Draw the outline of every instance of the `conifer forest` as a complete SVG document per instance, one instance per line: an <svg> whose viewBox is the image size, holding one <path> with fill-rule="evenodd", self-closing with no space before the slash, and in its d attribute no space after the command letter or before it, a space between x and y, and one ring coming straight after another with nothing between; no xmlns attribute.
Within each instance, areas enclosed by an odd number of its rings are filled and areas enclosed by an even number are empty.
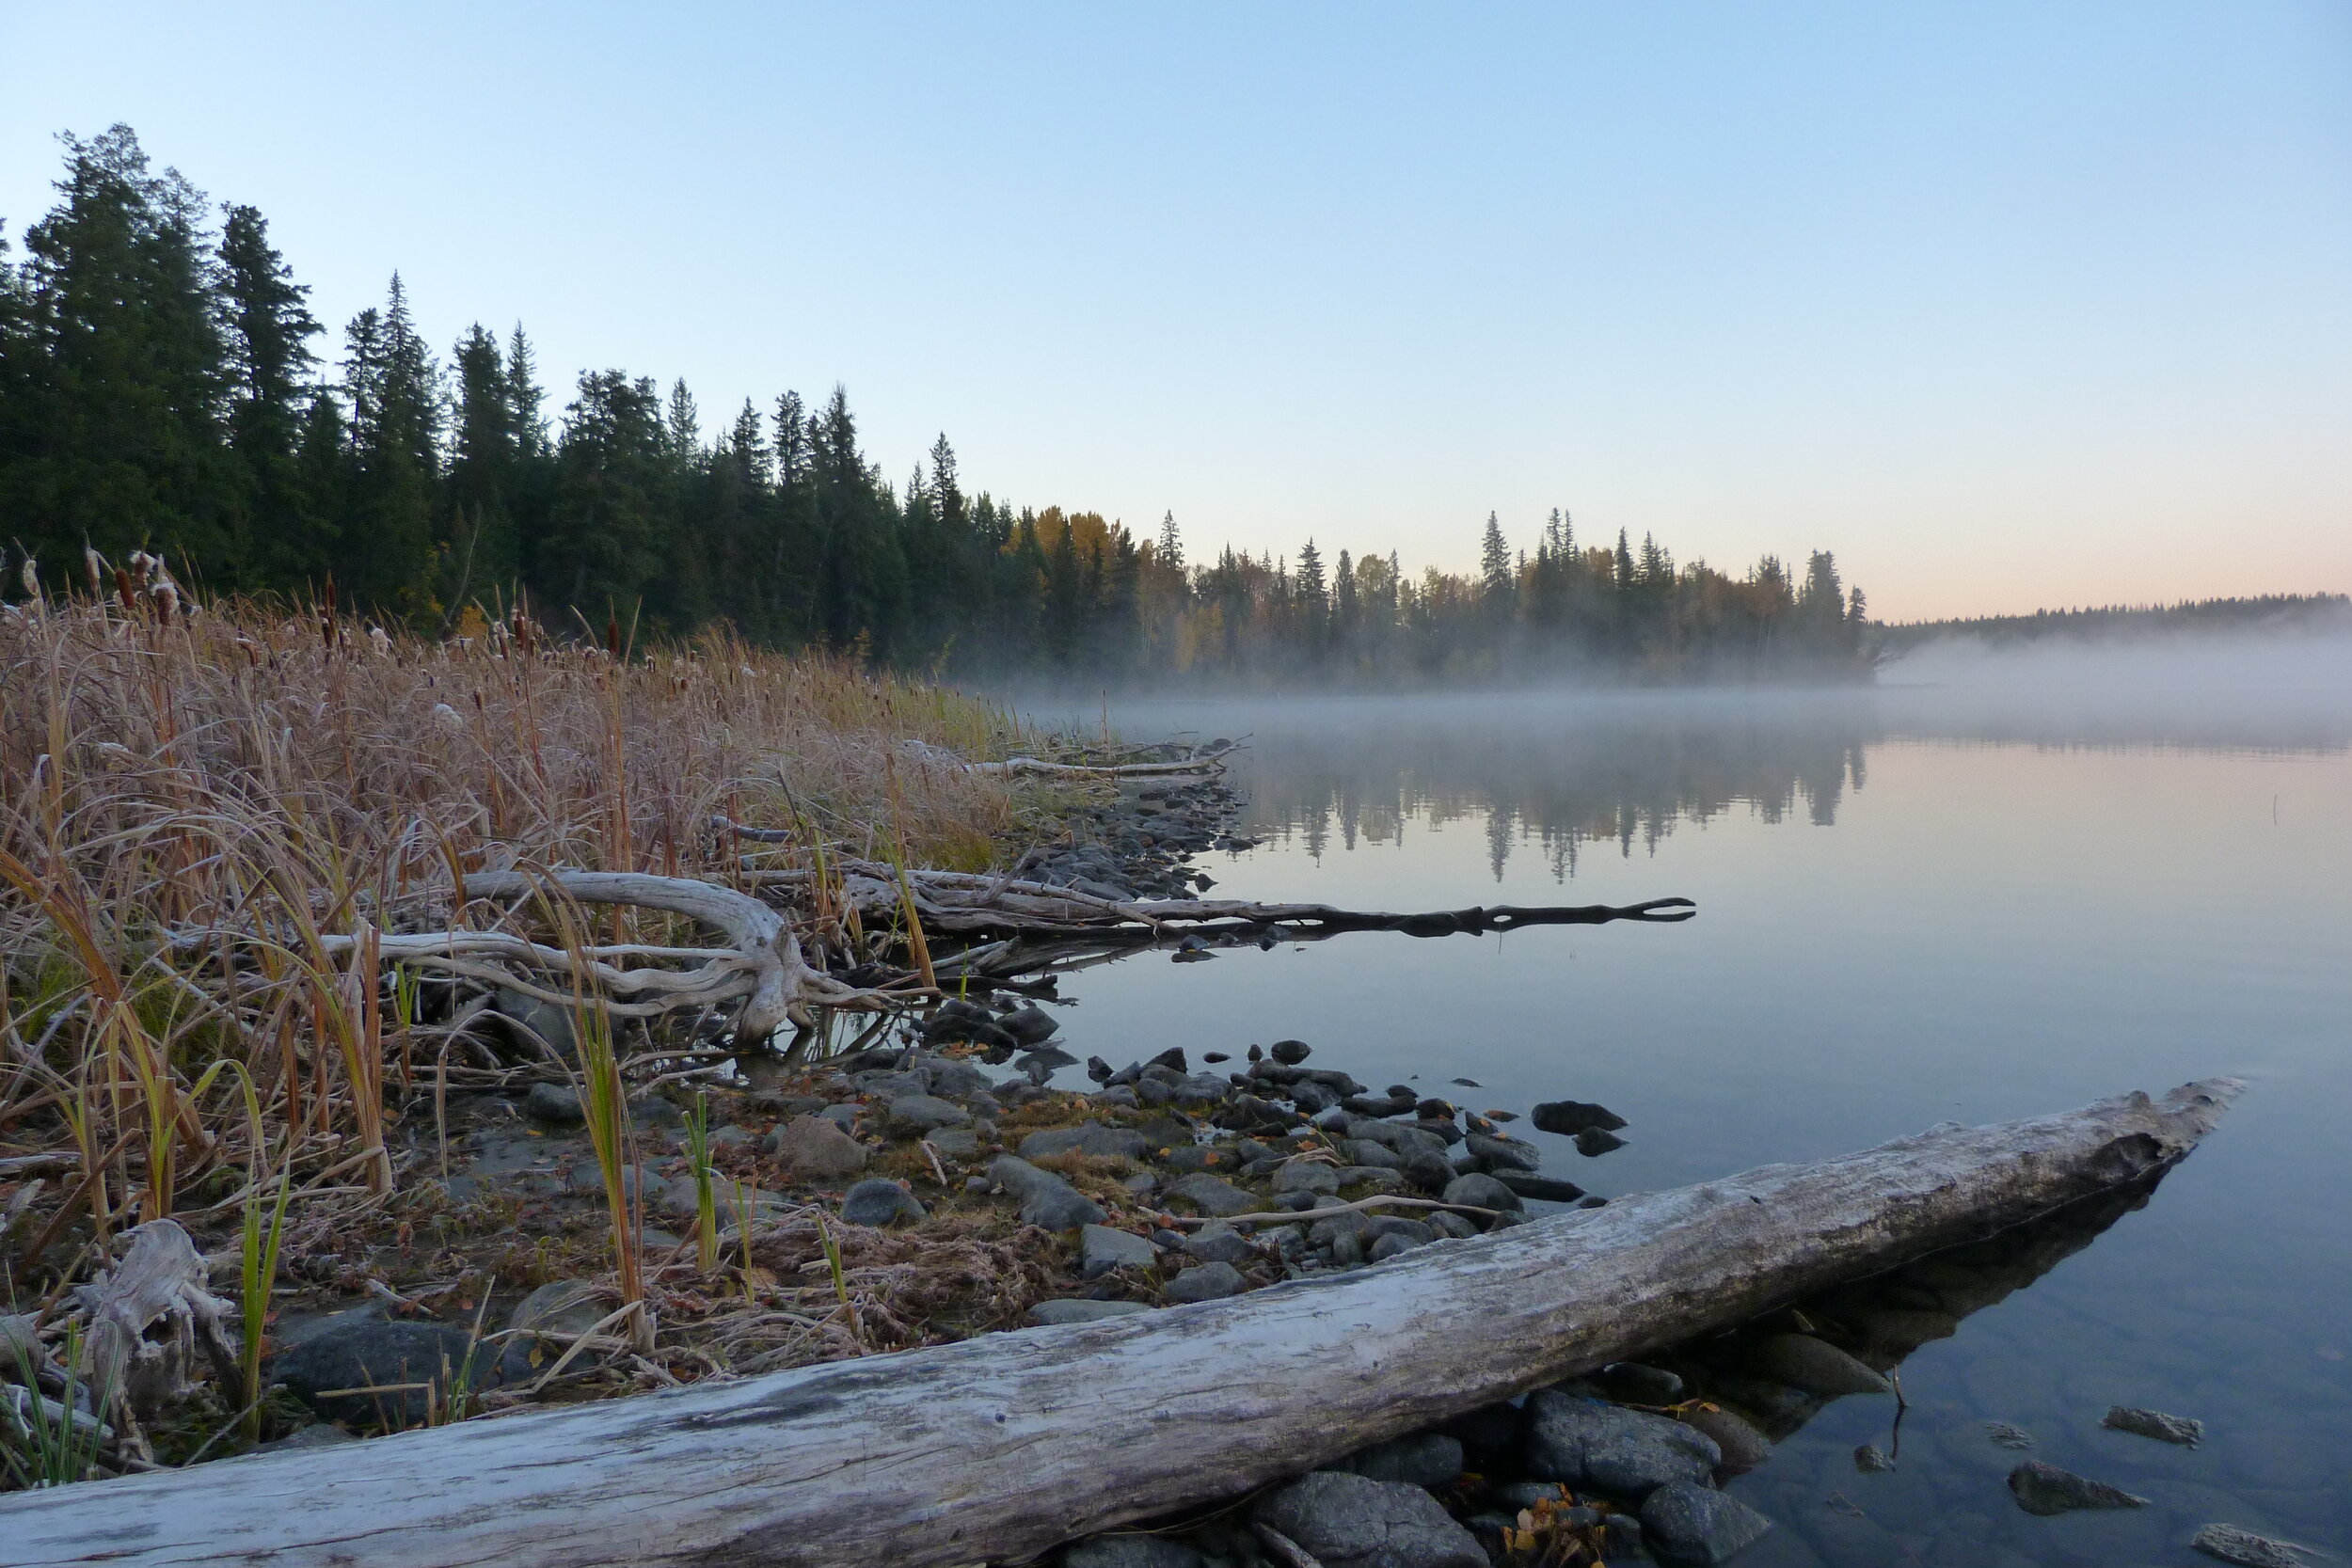
<svg viewBox="0 0 2352 1568"><path fill-rule="evenodd" d="M383 301L329 333L255 208L213 200L117 126L93 138L66 137L55 207L12 236L0 229L0 539L11 580L63 582L144 549L209 593L325 599L413 631L456 633L524 603L544 625L583 635L680 639L723 626L758 646L821 648L897 670L1053 685L1412 687L1471 681L1868 680L1879 654L1863 599L1824 549L1797 563L1767 555L1739 574L1676 557L1661 540L1586 536L1564 508L1511 532L1489 512L1475 573L1450 573L1309 536L1282 554L1202 549L1173 515L1132 524L1073 505L1019 503L969 484L944 433L901 483L866 453L844 389L706 414L688 387L613 368L583 370L567 389L551 389L524 327L470 326L444 354L425 339L397 272Z"/></svg>

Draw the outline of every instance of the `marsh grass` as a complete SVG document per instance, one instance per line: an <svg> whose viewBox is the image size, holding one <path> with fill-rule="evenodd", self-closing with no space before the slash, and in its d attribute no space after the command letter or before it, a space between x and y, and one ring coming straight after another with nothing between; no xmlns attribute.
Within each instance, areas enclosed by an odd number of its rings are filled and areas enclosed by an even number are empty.
<svg viewBox="0 0 2352 1568"><path fill-rule="evenodd" d="M14 1287L53 1298L130 1223L167 1217L246 1226L248 1259L269 1263L303 1231L294 1217L386 1205L418 1164L399 1132L459 1089L552 1072L495 1050L506 1037L458 1019L464 989L379 963L380 935L505 921L544 939L566 923L547 910L460 906L453 890L467 872L518 864L630 870L731 880L739 850L713 816L796 832L769 858L819 871L803 921L816 943L870 944L822 873L887 843L903 863L983 866L1026 809L1002 782L938 763L935 752L994 757L1027 743L1003 709L827 656L763 653L723 635L645 650L560 641L526 615L463 617L460 636L435 641L281 602L198 604L144 557L95 594L0 606L0 1153L70 1151L74 1164L18 1217ZM624 1287L640 1302L622 1071L665 1045L631 1024L628 1059L596 997L575 997L582 1100L595 1106ZM567 942L691 941L675 919L640 911L571 914Z"/></svg>

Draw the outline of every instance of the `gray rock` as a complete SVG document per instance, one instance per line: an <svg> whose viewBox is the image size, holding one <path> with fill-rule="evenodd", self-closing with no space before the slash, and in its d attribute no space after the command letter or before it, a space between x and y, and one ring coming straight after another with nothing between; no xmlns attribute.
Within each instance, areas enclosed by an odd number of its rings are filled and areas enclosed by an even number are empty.
<svg viewBox="0 0 2352 1568"><path fill-rule="evenodd" d="M912 1195L895 1181L878 1178L860 1181L849 1188L841 1207L841 1218L848 1224L878 1227L886 1227L901 1219L915 1224L927 1217L927 1211Z"/></svg>
<svg viewBox="0 0 2352 1568"><path fill-rule="evenodd" d="M1090 1281L1121 1267L1150 1267L1157 1261L1158 1250L1149 1240L1130 1232L1090 1223L1080 1229L1081 1277Z"/></svg>
<svg viewBox="0 0 2352 1568"><path fill-rule="evenodd" d="M850 1179L864 1169L870 1152L834 1121L817 1117L799 1117L778 1127L763 1144L767 1150L780 1158L789 1174L803 1180L827 1182Z"/></svg>
<svg viewBox="0 0 2352 1568"><path fill-rule="evenodd" d="M1201 1261L1238 1264L1257 1256L1255 1247L1236 1227L1223 1224L1209 1224L1185 1238L1182 1248L1187 1255ZM1296 1227L1284 1227L1295 1232Z"/></svg>
<svg viewBox="0 0 2352 1568"><path fill-rule="evenodd" d="M1773 1528L1772 1520L1740 1500L1698 1482L1680 1480L1657 1488L1644 1502L1639 1513L1645 1544L1659 1561L1678 1568L1708 1568L1726 1561Z"/></svg>
<svg viewBox="0 0 2352 1568"><path fill-rule="evenodd" d="M1526 1402L1529 1420L1525 1468L1536 1478L1637 1500L1668 1482L1683 1480L1706 1487L1722 1457L1719 1446L1703 1433L1667 1418L1578 1399L1547 1389L1532 1394Z"/></svg>
<svg viewBox="0 0 2352 1568"><path fill-rule="evenodd" d="M2035 1447L2035 1439L2031 1433L2006 1421L1991 1420L1982 1423L1988 1440L2000 1447L2014 1450L2026 1450Z"/></svg>
<svg viewBox="0 0 2352 1568"><path fill-rule="evenodd" d="M1223 1262L1209 1262L1186 1270L1166 1285L1163 1293L1170 1303L1184 1304L1217 1299L1239 1293L1246 1289L1246 1280L1232 1265Z"/></svg>
<svg viewBox="0 0 2352 1568"><path fill-rule="evenodd" d="M677 1128L684 1125L685 1116L681 1108L667 1098L656 1094L630 1101L628 1109L631 1119L640 1127Z"/></svg>
<svg viewBox="0 0 2352 1568"><path fill-rule="evenodd" d="M1507 1169L1534 1173L1540 1168L1541 1154L1531 1146L1519 1141L1471 1132L1465 1139L1465 1148L1482 1162L1484 1168L1490 1172Z"/></svg>
<svg viewBox="0 0 2352 1568"><path fill-rule="evenodd" d="M1575 1135L1575 1147L1580 1154L1588 1157L1596 1157L1625 1146L1625 1140L1603 1129L1594 1127L1585 1129Z"/></svg>
<svg viewBox="0 0 2352 1568"><path fill-rule="evenodd" d="M846 1132L853 1130L859 1117L860 1107L852 1103L844 1102L831 1105L816 1114L818 1118L830 1122Z"/></svg>
<svg viewBox="0 0 2352 1568"><path fill-rule="evenodd" d="M1453 1239L1468 1239L1479 1233L1477 1226L1465 1216L1441 1211L1433 1213L1427 1224L1441 1235Z"/></svg>
<svg viewBox="0 0 2352 1568"><path fill-rule="evenodd" d="M2292 1544L2266 1538L2227 1524L2208 1524L2189 1543L2201 1553L2243 1568L2303 1568L2303 1560Z"/></svg>
<svg viewBox="0 0 2352 1568"><path fill-rule="evenodd" d="M1286 1162L1274 1172L1273 1186L1277 1193L1302 1191L1322 1195L1335 1195L1341 1184L1337 1168L1321 1161L1299 1158Z"/></svg>
<svg viewBox="0 0 2352 1568"><path fill-rule="evenodd" d="M1037 1303L1029 1308L1027 1316L1031 1323L1047 1326L1098 1321L1144 1313L1152 1309L1148 1304L1130 1301L1102 1301L1069 1299L1059 1299Z"/></svg>
<svg viewBox="0 0 2352 1568"><path fill-rule="evenodd" d="M448 1398L454 1381L478 1391L502 1382L501 1350L494 1344L475 1344L466 1331L450 1324L400 1321L351 1314L305 1338L274 1359L269 1374L323 1418L355 1426L400 1430L422 1424ZM371 1387L388 1390L374 1393L342 1392ZM526 1354L518 1347L509 1354L519 1359Z"/></svg>
<svg viewBox="0 0 2352 1568"><path fill-rule="evenodd" d="M1311 1243L1318 1247L1327 1246L1343 1234L1362 1236L1369 1233L1373 1221L1360 1211L1344 1211L1312 1222L1308 1231Z"/></svg>
<svg viewBox="0 0 2352 1568"><path fill-rule="evenodd" d="M253 1452L277 1452L330 1447L358 1441L354 1434L329 1422L318 1422L298 1429L286 1436L256 1445Z"/></svg>
<svg viewBox="0 0 2352 1568"><path fill-rule="evenodd" d="M1754 1346L1746 1359L1747 1369L1756 1374L1815 1394L1829 1397L1893 1392L1886 1379L1839 1348L1808 1335L1787 1333L1771 1336Z"/></svg>
<svg viewBox="0 0 2352 1568"><path fill-rule="evenodd" d="M559 1125L580 1125L585 1122L585 1114L577 1090L569 1085L533 1084L524 1098L522 1108L525 1115L534 1119Z"/></svg>
<svg viewBox="0 0 2352 1568"><path fill-rule="evenodd" d="M1326 1568L1487 1568L1487 1557L1468 1529L1452 1518L1429 1493L1417 1486L1375 1481L1345 1471L1318 1471L1266 1496L1252 1509L1251 1519L1298 1545Z"/></svg>
<svg viewBox="0 0 2352 1568"><path fill-rule="evenodd" d="M1311 1053L1311 1048L1302 1041L1294 1038L1276 1041L1268 1050L1267 1054L1278 1063L1289 1066L1295 1066L1304 1062Z"/></svg>
<svg viewBox="0 0 2352 1568"><path fill-rule="evenodd" d="M1336 1176L1340 1188L1360 1187L1374 1193L1404 1191L1407 1183L1403 1172L1380 1166L1336 1166Z"/></svg>
<svg viewBox="0 0 2352 1568"><path fill-rule="evenodd" d="M996 1026L1011 1037L1019 1044L1025 1046L1039 1046L1058 1031L1058 1021L1032 1003L1025 1005L996 1020Z"/></svg>
<svg viewBox="0 0 2352 1568"><path fill-rule="evenodd" d="M1568 1180L1511 1169L1492 1171L1494 1178L1523 1198L1564 1203L1576 1201L1585 1196L1583 1189Z"/></svg>
<svg viewBox="0 0 2352 1568"><path fill-rule="evenodd" d="M1518 1195L1494 1177L1478 1173L1457 1176L1444 1185L1441 1196L1444 1202L1499 1211L1523 1211L1524 1203Z"/></svg>
<svg viewBox="0 0 2352 1568"><path fill-rule="evenodd" d="M2147 1506L2150 1500L2039 1461L2029 1461L2012 1470L2008 1479L2009 1487L2019 1507L2028 1513L2045 1516L2084 1510L2135 1509Z"/></svg>
<svg viewBox="0 0 2352 1568"><path fill-rule="evenodd" d="M1149 1150L1148 1141L1142 1132L1108 1127L1097 1122L1088 1122L1075 1127L1045 1130L1028 1134L1018 1147L1019 1155L1027 1161L1073 1153L1095 1157L1119 1157L1141 1161Z"/></svg>
<svg viewBox="0 0 2352 1568"><path fill-rule="evenodd" d="M925 1132L940 1128L968 1125L973 1117L968 1111L949 1101L929 1094L915 1094L899 1097L889 1103L888 1120L893 1130Z"/></svg>
<svg viewBox="0 0 2352 1568"><path fill-rule="evenodd" d="M1365 1256L1370 1262L1380 1262L1412 1250L1422 1243L1404 1234L1391 1233L1375 1238Z"/></svg>
<svg viewBox="0 0 2352 1568"><path fill-rule="evenodd" d="M1854 1449L1853 1459L1856 1471L1867 1474L1893 1472L1897 1467L1897 1463L1886 1451L1872 1444L1863 1444Z"/></svg>
<svg viewBox="0 0 2352 1568"><path fill-rule="evenodd" d="M1365 1237L1375 1240L1392 1235L1406 1237L1415 1244L1424 1244L1438 1239L1438 1232L1423 1222L1394 1215L1380 1215L1370 1218L1364 1227Z"/></svg>
<svg viewBox="0 0 2352 1568"><path fill-rule="evenodd" d="M1674 1373L1635 1362L1621 1362L1603 1368L1592 1380L1612 1399L1645 1405L1671 1405L1683 1397L1683 1380Z"/></svg>
<svg viewBox="0 0 2352 1568"><path fill-rule="evenodd" d="M531 1291L510 1313L507 1327L516 1331L540 1331L570 1335L585 1334L614 1308L606 1305L596 1284L590 1280L570 1279L548 1282Z"/></svg>
<svg viewBox="0 0 2352 1568"><path fill-rule="evenodd" d="M1140 1100L1132 1087L1125 1085L1118 1085L1101 1090L1091 1097L1099 1104L1123 1107L1133 1109L1140 1107Z"/></svg>
<svg viewBox="0 0 2352 1568"><path fill-rule="evenodd" d="M2134 1407L2114 1406L2107 1411L2102 1421L2104 1427L2190 1448L2198 1447L2202 1435L2202 1421Z"/></svg>
<svg viewBox="0 0 2352 1568"><path fill-rule="evenodd" d="M1182 1199L1207 1214L1221 1217L1255 1211L1264 1207L1255 1196L1207 1173L1193 1173L1168 1184L1162 1196L1173 1199Z"/></svg>
<svg viewBox="0 0 2352 1568"><path fill-rule="evenodd" d="M1623 1118L1597 1103L1564 1101L1537 1104L1532 1108L1530 1115L1533 1124L1540 1131L1572 1136L1589 1127L1612 1132L1623 1129L1627 1124Z"/></svg>
<svg viewBox="0 0 2352 1568"><path fill-rule="evenodd" d="M943 1059L927 1065L922 1073L930 1093L950 1099L962 1100L972 1095L987 1093L993 1087L993 1080L979 1069L967 1062L952 1059Z"/></svg>
<svg viewBox="0 0 2352 1568"><path fill-rule="evenodd" d="M1095 1536L1065 1547L1060 1557L1061 1568L1201 1568L1208 1560L1200 1550L1184 1542L1152 1534L1117 1533Z"/></svg>
<svg viewBox="0 0 2352 1568"><path fill-rule="evenodd" d="M1060 1178L1010 1155L997 1157L989 1166L989 1177L1021 1201L1020 1214L1025 1223L1054 1230L1068 1230L1101 1222L1105 1216L1101 1207Z"/></svg>
<svg viewBox="0 0 2352 1568"><path fill-rule="evenodd" d="M1766 1462L1772 1455L1772 1442L1738 1413L1719 1406L1697 1405L1682 1413L1682 1421L1714 1440L1720 1451L1719 1471L1727 1474L1746 1473Z"/></svg>
<svg viewBox="0 0 2352 1568"><path fill-rule="evenodd" d="M1433 1490L1452 1483L1465 1469L1463 1445L1454 1436L1427 1432L1410 1434L1358 1451L1333 1465L1374 1481L1415 1485Z"/></svg>
<svg viewBox="0 0 2352 1568"><path fill-rule="evenodd" d="M656 1172L632 1165L622 1169L621 1180L624 1193L651 1212L692 1214L695 1203L691 1183L673 1180ZM572 1168L567 1183L573 1191L601 1198L607 1196L601 1166L591 1161L583 1161Z"/></svg>
<svg viewBox="0 0 2352 1568"><path fill-rule="evenodd" d="M929 1134L925 1141L942 1155L951 1158L970 1158L977 1153L979 1145L979 1133L971 1128L950 1128L938 1130Z"/></svg>
<svg viewBox="0 0 2352 1568"><path fill-rule="evenodd" d="M562 1057L574 1057L577 1052L576 1025L570 1008L501 987L495 992L493 1010L534 1034Z"/></svg>
<svg viewBox="0 0 2352 1568"><path fill-rule="evenodd" d="M1382 1144L1367 1138L1352 1138L1345 1141L1343 1150L1359 1165L1395 1170L1402 1170L1405 1162L1397 1152Z"/></svg>

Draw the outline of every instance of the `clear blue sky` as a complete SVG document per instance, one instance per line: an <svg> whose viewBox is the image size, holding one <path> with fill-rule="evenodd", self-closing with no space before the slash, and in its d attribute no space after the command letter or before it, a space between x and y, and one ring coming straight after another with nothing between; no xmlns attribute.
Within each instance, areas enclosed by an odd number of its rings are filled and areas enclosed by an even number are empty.
<svg viewBox="0 0 2352 1568"><path fill-rule="evenodd" d="M971 483L1028 504L1095 508L1147 530L1172 507L1192 547L1399 549L1408 565L1469 566L1488 510L1522 543L1549 506L1568 505L1588 538L1627 529L1723 565L1830 546L1891 617L2285 589L2352 589L2352 8L2340 3L1626 6L1381 5L34 5L0 0L0 214L13 237L49 203L57 133L122 121L215 198L254 202L337 327L402 270L426 329L444 346L470 321L528 326L553 388L591 366L688 380L713 427L744 399L847 384L872 453L898 479L945 429Z"/></svg>

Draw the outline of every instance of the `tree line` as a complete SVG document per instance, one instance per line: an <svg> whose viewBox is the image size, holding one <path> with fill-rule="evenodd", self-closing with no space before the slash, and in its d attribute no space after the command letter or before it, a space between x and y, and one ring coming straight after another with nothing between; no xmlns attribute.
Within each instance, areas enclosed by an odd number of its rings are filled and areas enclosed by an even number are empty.
<svg viewBox="0 0 2352 1568"><path fill-rule="evenodd" d="M525 602L541 622L680 637L720 623L764 645L825 647L879 664L961 674L1088 680L1394 685L1580 673L1601 679L1867 678L1876 656L1863 601L1822 551L1795 570L1768 556L1740 576L1674 559L1656 540L1584 543L1560 510L1516 549L1490 514L1477 573L1407 576L1396 555L1221 552L1191 562L1172 515L1147 537L1094 512L1020 506L966 488L944 434L902 485L866 457L844 390L811 404L791 390L707 424L689 389L613 369L586 371L554 407L525 331L469 327L443 357L425 341L397 273L383 302L348 321L330 357L308 297L254 207L211 201L174 169L157 172L127 126L90 139L67 136L56 205L24 231L20 258L0 230L0 543L56 584L80 569L86 549L113 560L149 549L210 592L336 597L377 618L447 629Z"/></svg>

